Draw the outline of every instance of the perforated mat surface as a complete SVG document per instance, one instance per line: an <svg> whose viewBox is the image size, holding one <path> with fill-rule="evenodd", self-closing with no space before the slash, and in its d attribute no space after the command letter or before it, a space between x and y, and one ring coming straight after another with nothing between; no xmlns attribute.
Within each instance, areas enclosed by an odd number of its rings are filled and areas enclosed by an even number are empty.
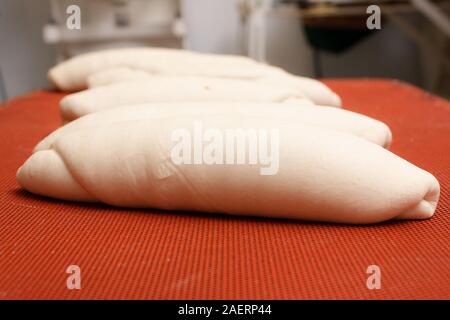
<svg viewBox="0 0 450 320"><path fill-rule="evenodd" d="M0 111L0 299L256 299L450 299L449 210L450 161L450 103L409 85L393 80L353 80L327 80L327 84L342 96L346 108L380 119L391 127L394 137L392 151L434 174L441 183L441 198L435 217L426 221L397 221L368 226L339 225L192 213L118 209L106 206L65 202L32 195L20 189L15 179L16 170L30 154L37 142L60 125L58 102L64 94L46 91L38 91L8 101ZM373 263L381 268L381 290L368 290L366 286L366 268ZM66 268L73 264L81 267L81 290L69 290L66 286Z"/></svg>

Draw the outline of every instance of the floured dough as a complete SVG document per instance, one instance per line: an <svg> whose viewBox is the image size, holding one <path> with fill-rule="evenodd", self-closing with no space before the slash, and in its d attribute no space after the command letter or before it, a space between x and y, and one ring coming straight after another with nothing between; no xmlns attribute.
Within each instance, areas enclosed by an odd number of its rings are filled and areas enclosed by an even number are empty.
<svg viewBox="0 0 450 320"><path fill-rule="evenodd" d="M129 82L113 84L83 91L69 95L63 98L60 103L62 118L66 121L70 121L87 114L110 108L128 105L152 102L179 102L202 101L244 101L267 102L284 102L295 101L304 105L312 105L314 104L297 91L280 85L229 79L187 77L155 76L143 82Z"/></svg>
<svg viewBox="0 0 450 320"><path fill-rule="evenodd" d="M17 172L17 179L21 186L34 193L61 199L84 201L97 201L121 207L145 207L172 210L188 210L347 223L374 223L390 219L424 219L433 216L439 197L439 184L432 175L377 145L352 135L301 124L294 119L257 118L225 113L213 114L200 114L176 115L115 123L105 123L72 131L58 137L51 147L34 153ZM271 133L268 141L278 141L265 150L278 155L255 164L246 163L240 164L177 163L173 161L174 145L174 133L181 129L192 134L193 139L201 138L195 128L198 123L206 130L212 130L218 135L232 129L252 130L259 129ZM277 168L273 175L261 175L262 170ZM197 153L199 144L191 143ZM207 149L208 143L199 146ZM189 153L182 155L190 159Z"/></svg>
<svg viewBox="0 0 450 320"><path fill-rule="evenodd" d="M294 103L290 104L270 103L255 103L201 102L192 102L190 103L156 103L123 107L105 110L87 115L69 123L53 132L36 146L35 151L46 149L50 148L54 141L62 135L83 128L128 121L148 119L170 116L203 115L234 115L238 117L244 117L278 119L289 119L295 123L301 123L335 130L352 134L360 137L384 147L388 147L393 137L388 126L382 122L360 114L345 110L332 107L305 107Z"/></svg>
<svg viewBox="0 0 450 320"><path fill-rule="evenodd" d="M318 104L333 106L341 106L341 99L326 86L322 83L316 80L295 76L288 73L279 68L260 63L243 56L219 55L192 52L184 50L155 48L128 48L126 49L113 49L84 54L75 57L59 64L51 69L48 75L51 82L55 84L58 89L70 91L85 89L88 85L88 78L98 72L118 68L119 72L113 71L108 74L116 79L120 77L120 73L124 73L124 77L130 77L131 70L137 70L141 76L143 71L153 75L202 76L209 77L239 79L284 84L285 86L296 87L299 92Z"/></svg>

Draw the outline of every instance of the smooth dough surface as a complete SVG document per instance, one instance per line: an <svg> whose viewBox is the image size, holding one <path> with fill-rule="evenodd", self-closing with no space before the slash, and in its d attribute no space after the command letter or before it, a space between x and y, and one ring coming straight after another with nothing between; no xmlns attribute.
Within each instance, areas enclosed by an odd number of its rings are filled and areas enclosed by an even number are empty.
<svg viewBox="0 0 450 320"><path fill-rule="evenodd" d="M282 83L286 86L295 87L301 93L316 103L321 105L340 106L341 102L340 97L322 83L316 80L292 75L279 68L260 63L246 57L238 56L199 53L183 50L155 48L128 48L124 49L113 49L83 54L63 62L50 69L48 76L50 80L59 90L75 91L88 88L88 78L98 72L118 68L118 73L114 71L109 72L109 76L118 79L123 72L125 78L133 78L130 74L135 69L141 77L144 72L153 75L200 76L249 80L273 83Z"/></svg>
<svg viewBox="0 0 450 320"><path fill-rule="evenodd" d="M432 175L377 145L355 136L297 123L293 120L265 119L227 114L213 115L181 115L105 124L84 128L59 136L50 148L35 152L18 171L17 178L21 186L34 193L61 199L85 201L97 201L120 207L145 207L169 210L186 210L346 223L374 223L391 219L424 219L433 216L439 197L439 183ZM200 120L204 129L213 128L222 132L231 128L277 130L279 139L278 151L278 169L274 175L260 175L261 164L175 164L171 157L174 145L173 133L183 127L195 136L194 122Z"/></svg>
<svg viewBox="0 0 450 320"><path fill-rule="evenodd" d="M149 80L153 77L157 77L162 75L153 75L147 71L129 68L130 67L116 67L99 71L92 74L87 77L87 88L93 88L108 85L116 83L127 82L136 82Z"/></svg>
<svg viewBox="0 0 450 320"><path fill-rule="evenodd" d="M315 105L296 90L281 85L239 80L212 78L156 76L142 82L130 82L118 83L86 90L66 96L60 101L61 116L66 121L71 121L84 115L106 109L129 105L157 102L226 101L284 102L298 102L304 105Z"/></svg>
<svg viewBox="0 0 450 320"><path fill-rule="evenodd" d="M48 149L58 137L67 133L81 128L128 121L147 119L170 116L184 116L191 115L195 116L220 114L225 115L233 115L237 117L247 117L267 119L289 119L296 123L301 123L335 130L355 135L384 147L388 147L392 139L392 134L388 126L382 122L363 115L342 109L331 107L313 107L305 106L293 102L289 104L273 103L253 103L247 102L243 103L213 102L193 102L189 103L156 103L128 106L104 110L81 117L57 129L44 139L36 146L35 151Z"/></svg>

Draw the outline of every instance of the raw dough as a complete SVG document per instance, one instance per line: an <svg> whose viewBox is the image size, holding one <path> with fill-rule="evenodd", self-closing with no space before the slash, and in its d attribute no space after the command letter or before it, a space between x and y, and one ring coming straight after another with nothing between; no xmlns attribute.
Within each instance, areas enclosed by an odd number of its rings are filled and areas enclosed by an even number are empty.
<svg viewBox="0 0 450 320"><path fill-rule="evenodd" d="M71 121L84 115L108 108L152 102L178 102L201 101L245 101L268 102L283 102L294 101L299 102L303 105L314 105L296 90L277 85L240 80L212 78L156 76L142 82L132 82L118 83L86 90L66 96L60 102L62 118L66 121Z"/></svg>
<svg viewBox="0 0 450 320"><path fill-rule="evenodd" d="M54 142L51 149L35 152L18 171L17 178L21 186L34 193L61 199L84 201L98 201L121 207L145 207L172 210L187 210L347 223L374 223L390 219L424 219L433 216L439 197L439 185L437 180L430 174L377 145L352 135L301 124L293 120L268 119L221 113L214 115L179 115L99 125L74 131L61 136ZM195 136L192 131L196 121L201 123L204 129L213 129L220 133L233 128L267 130L273 138L278 131L279 142L278 149L270 145L271 152L278 150L278 169L274 175L261 175L261 171L269 162L254 164L175 164L171 156L174 146L173 133L183 128Z"/></svg>
<svg viewBox="0 0 450 320"><path fill-rule="evenodd" d="M388 126L382 122L357 113L332 107L305 107L297 104L263 103L192 102L190 103L156 103L108 109L79 118L56 130L38 144L34 150L37 151L50 148L54 141L62 135L83 128L119 122L157 118L172 115L176 116L197 115L231 114L237 117L247 116L254 118L263 118L290 119L295 123L302 123L354 134L384 147L388 147L393 137Z"/></svg>
<svg viewBox="0 0 450 320"><path fill-rule="evenodd" d="M153 77L159 77L162 75L154 75L148 72L142 70L132 69L128 67L117 67L99 71L92 74L87 77L87 88L93 88L108 85L115 83L124 82L136 82L149 80Z"/></svg>
<svg viewBox="0 0 450 320"><path fill-rule="evenodd" d="M72 91L86 89L88 78L95 73L113 68L119 68L123 73L124 68L142 71L152 74L187 76L200 76L237 79L256 80L276 84L282 84L290 87L295 86L297 90L316 103L321 105L340 106L341 102L340 98L320 81L292 75L279 68L260 63L243 56L219 55L192 52L184 50L155 48L128 48L124 49L114 49L95 52L80 55L59 64L51 69L48 75L50 80L58 89Z"/></svg>

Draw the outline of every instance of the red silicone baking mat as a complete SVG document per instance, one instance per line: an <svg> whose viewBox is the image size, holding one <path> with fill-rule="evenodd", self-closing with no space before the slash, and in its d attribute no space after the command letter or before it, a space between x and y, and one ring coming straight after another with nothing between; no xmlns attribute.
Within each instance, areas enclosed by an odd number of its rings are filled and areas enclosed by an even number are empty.
<svg viewBox="0 0 450 320"><path fill-rule="evenodd" d="M44 91L37 91L9 101L0 112L0 299L11 299L234 299L395 299L450 298L449 210L450 158L450 103L404 83L388 80L327 80L327 84L340 94L347 108L385 121L392 129L394 136L392 151L434 174L441 183L441 199L434 218L426 221L398 221L369 226L338 225L191 213L119 209L106 206L63 202L36 196L21 190L14 179L16 170L30 154L35 144L60 124L57 104L63 94ZM366 286L366 268L373 263L381 268L381 290L369 290ZM68 265L78 265L81 270L81 290L69 290L66 286Z"/></svg>

